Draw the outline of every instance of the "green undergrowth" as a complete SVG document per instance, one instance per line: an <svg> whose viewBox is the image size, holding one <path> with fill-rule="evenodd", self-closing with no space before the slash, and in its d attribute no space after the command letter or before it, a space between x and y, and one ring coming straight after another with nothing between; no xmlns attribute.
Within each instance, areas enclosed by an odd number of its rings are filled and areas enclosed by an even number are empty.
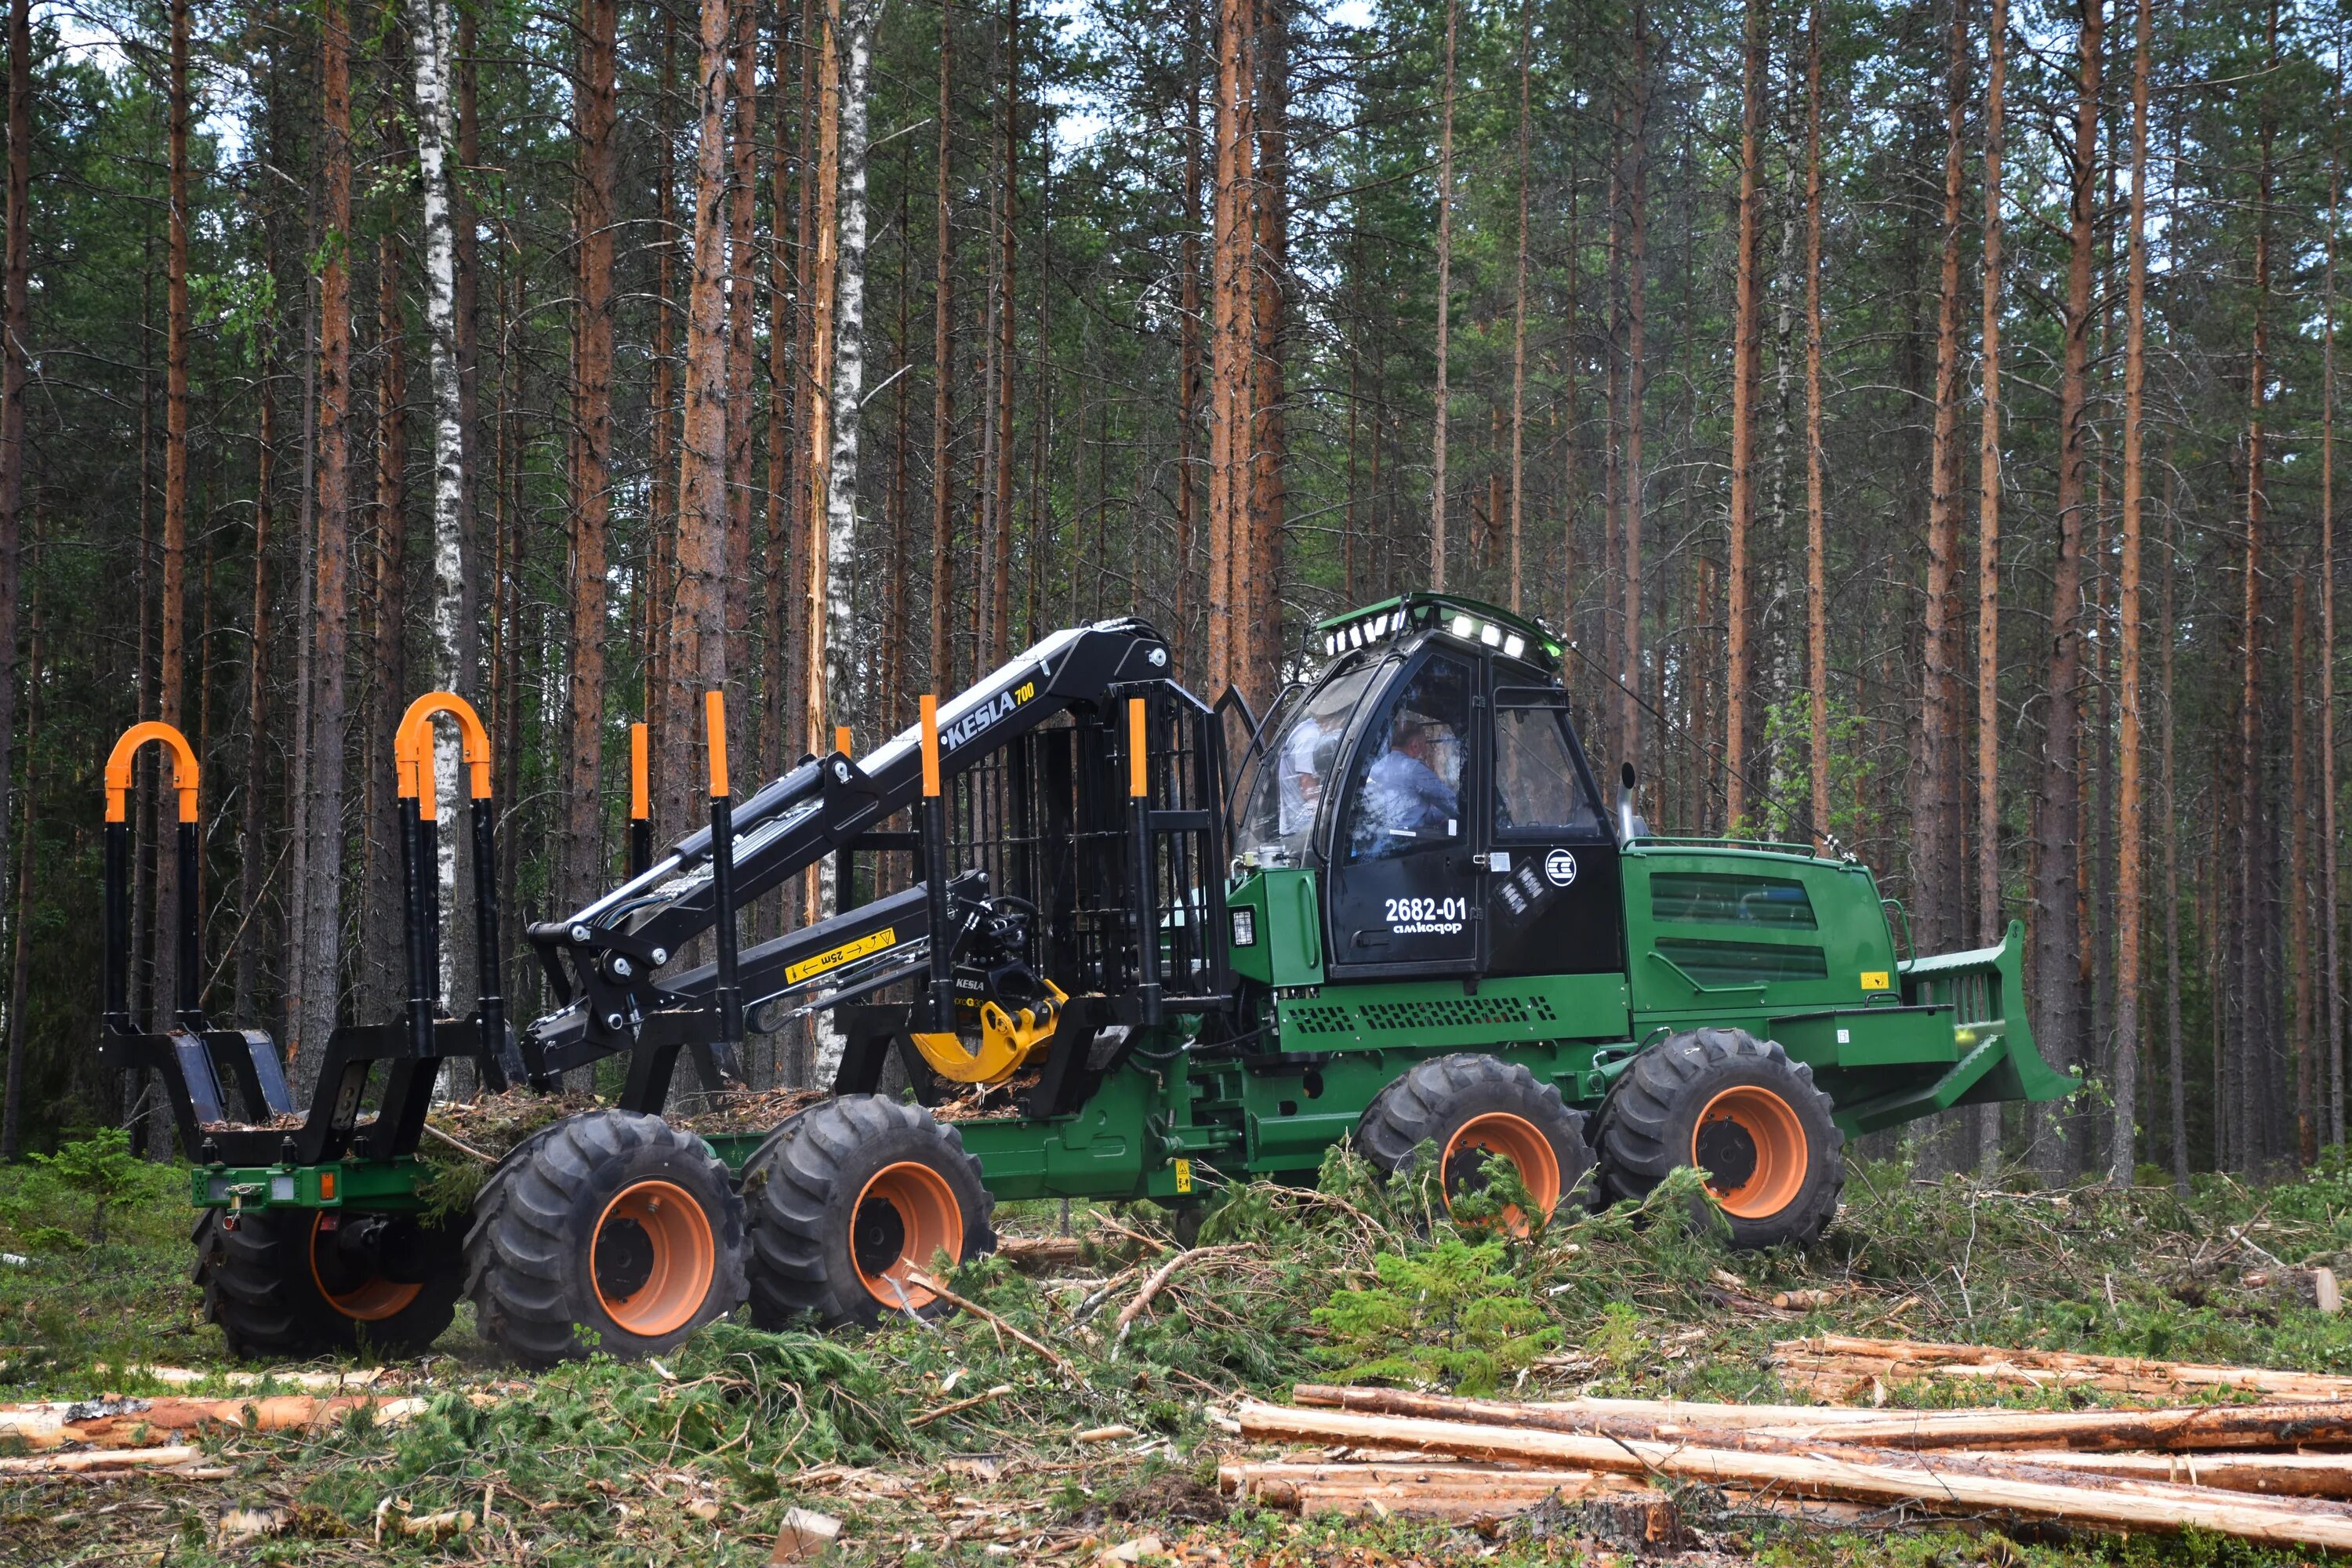
<svg viewBox="0 0 2352 1568"><path fill-rule="evenodd" d="M2334 1157L2302 1182L2260 1188L2208 1178L2183 1199L2164 1186L2034 1192L2015 1182L1923 1181L1895 1163L1856 1163L1838 1225L1811 1250L1733 1254L1695 1176L1683 1172L1643 1202L1513 1231L1526 1194L1501 1179L1455 1223L1424 1181L1387 1178L1336 1151L1311 1190L1238 1184L1219 1194L1191 1260L1122 1333L1118 1320L1165 1257L1074 1205L1085 1257L1062 1273L1032 1277L994 1258L956 1269L953 1289L1069 1359L1071 1378L992 1323L969 1315L849 1336L717 1324L658 1363L588 1362L523 1375L481 1349L465 1313L433 1355L399 1370L425 1413L388 1429L353 1414L324 1431L215 1442L230 1480L0 1485L0 1562L98 1562L126 1530L173 1562L446 1561L452 1546L374 1535L378 1518L488 1506L480 1554L555 1564L761 1562L787 1506L815 1506L850 1521L845 1561L984 1562L980 1537L940 1553L940 1519L971 1508L1005 1510L1066 1555L1082 1538L1212 1531L1266 1565L1480 1550L1500 1562L1580 1561L1577 1531L1486 1538L1403 1523L1353 1526L1223 1510L1212 1491L1218 1442L1203 1408L1239 1393L1282 1398L1297 1381L1352 1381L1528 1398L1588 1394L1787 1400L1769 1362L1773 1342L1816 1331L1973 1342L2352 1373L2352 1319L2319 1313L2296 1272L2352 1249L2352 1165ZM100 1148L106 1212L61 1163L0 1170L0 1248L32 1260L0 1268L0 1397L163 1392L119 1370L138 1362L226 1368L191 1282L183 1172L109 1158ZM1870 1562L2250 1563L2287 1559L2212 1541L2148 1538L2024 1544L1941 1531L1839 1536L1727 1521L1720 1539L1790 1568ZM2095 1395L1906 1384L1884 1391L1896 1403L2086 1403ZM283 1532L224 1548L211 1521L229 1500L283 1510ZM1175 1216L1141 1203L1118 1213L1118 1225L1171 1246ZM1034 1236L1057 1227L1058 1205L1005 1205L1000 1224ZM1818 1310L1774 1310L1770 1298L1791 1289L1836 1293ZM104 1518L67 1504L98 1496L138 1502ZM846 1485L811 1480L825 1466L850 1468ZM1076 1435L1113 1426L1131 1435L1088 1443Z"/></svg>

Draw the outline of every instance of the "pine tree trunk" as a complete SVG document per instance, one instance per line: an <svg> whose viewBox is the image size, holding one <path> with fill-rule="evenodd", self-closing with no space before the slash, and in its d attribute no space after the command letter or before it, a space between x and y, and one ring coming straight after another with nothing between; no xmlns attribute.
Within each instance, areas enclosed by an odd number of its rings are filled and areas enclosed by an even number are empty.
<svg viewBox="0 0 2352 1568"><path fill-rule="evenodd" d="M22 1155L21 1126L24 1098L24 1070L29 1030L27 1008L35 876L34 835L37 799L35 785L36 752L41 716L38 679L28 683L26 709L26 779L16 902L11 927L13 952L5 1021L6 1048L5 1092L0 1092L0 1164L15 1163ZM37 610L28 619L26 668L37 677L39 669L40 631Z"/></svg>
<svg viewBox="0 0 2352 1568"><path fill-rule="evenodd" d="M1255 240L1253 254L1253 409L1249 520L1250 555L1245 624L1252 634L1252 651L1243 689L1259 712L1270 708L1284 651L1282 580L1286 500L1286 365L1287 322L1288 38L1286 0L1255 0L1253 127L1257 142L1251 194Z"/></svg>
<svg viewBox="0 0 2352 1568"><path fill-rule="evenodd" d="M1723 754L1726 772L1726 832L1739 836L1748 828L1746 716L1751 681L1749 555L1754 513L1755 402L1759 377L1760 315L1759 228L1766 58L1766 0L1746 0L1743 55L1743 98L1733 338L1726 610L1727 622L1726 709Z"/></svg>
<svg viewBox="0 0 2352 1568"><path fill-rule="evenodd" d="M2079 826L2078 790L2081 575L2086 512L2084 446L2089 420L2089 364L2102 52L2105 0L2083 0L2078 37L2079 68L2075 132L2070 177L2070 263L2063 307L2057 496L2059 535L2053 580L2043 769L2035 813L2034 951L2035 1031L2047 1058L2062 1072L2082 1061L2075 858ZM2054 1174L2065 1170L2069 1157L2054 1137L2042 1139L2034 1152L2042 1168ZM2059 1112L2035 1111L2036 1125L2053 1130L2061 1124Z"/></svg>
<svg viewBox="0 0 2352 1568"><path fill-rule="evenodd" d="M1919 763L1914 791L1912 875L1914 937L1925 952L1954 946L1961 931L1962 877L1959 801L1960 787L1958 523L1962 490L1958 420L1965 393L1960 347L1963 160L1968 90L1967 0L1952 0L1947 88L1947 118L1928 527Z"/></svg>
<svg viewBox="0 0 2352 1568"><path fill-rule="evenodd" d="M189 175L190 0L172 0L168 6L167 179L165 424L157 718L184 728L190 396ZM154 1000L151 1028L176 1024L178 867L175 854L158 855L155 882ZM167 791L158 790L154 796L160 813Z"/></svg>
<svg viewBox="0 0 2352 1568"><path fill-rule="evenodd" d="M1430 549L1430 589L1444 592L1447 583L1447 461L1452 253L1453 153L1456 62L1455 58L1459 0L1448 0L1443 74L1437 214L1435 375Z"/></svg>
<svg viewBox="0 0 2352 1568"><path fill-rule="evenodd" d="M1827 661L1826 507L1822 417L1821 273L1822 269L1821 27L1820 0L1809 11L1807 37L1806 312L1807 645L1811 836L1822 854L1832 854L1829 762L1830 758Z"/></svg>
<svg viewBox="0 0 2352 1568"><path fill-rule="evenodd" d="M756 755L748 743L753 732L756 660L749 656L751 628L754 405L755 338L758 318L755 299L758 7L747 0L738 0L733 15L733 123L730 145L729 336L726 353L727 410L725 472L728 522L724 546L723 626L726 643L745 656L729 660L733 680L727 695L733 755L750 760Z"/></svg>
<svg viewBox="0 0 2352 1568"><path fill-rule="evenodd" d="M953 27L950 0L940 0L934 212L933 388L932 410L931 610L929 689L937 696L953 689L954 520L955 488L951 452L954 405L953 207L952 203Z"/></svg>
<svg viewBox="0 0 2352 1568"><path fill-rule="evenodd" d="M728 0L700 0L696 78L698 134L695 165L695 208L674 557L677 574L667 648L670 769L667 782L677 794L665 805L673 831L688 828L698 814L691 760L703 690L722 687L727 668L722 582L728 510L724 465L727 433L727 147L725 123L732 9Z"/></svg>
<svg viewBox="0 0 2352 1568"><path fill-rule="evenodd" d="M289 1017L289 1048L297 1068L298 1100L312 1086L339 1012L349 587L350 281L343 247L331 246L320 268L316 385L315 533L310 601L300 616L310 644L308 722L299 750L308 775L304 863L295 884L304 903ZM327 235L349 235L352 223L350 44L344 0L323 0L321 17L321 228Z"/></svg>
<svg viewBox="0 0 2352 1568"><path fill-rule="evenodd" d="M2143 840L2141 682L2142 629L2140 625L2145 380L2145 306L2147 278L2146 188L2153 0L2137 0L2132 92L2130 220L2126 303L2126 351L2121 554L2119 593L2121 725L2117 837L2121 848L2116 888L2115 1117L2108 1165L2110 1181L2129 1184L2137 1163L2135 1128L2139 1080Z"/></svg>
<svg viewBox="0 0 2352 1568"><path fill-rule="evenodd" d="M1177 455L1171 628L1176 668L1180 679L1197 680L1199 650L1192 627L1193 559L1197 547L1200 490L1195 470L1200 459L1198 425L1202 390L1202 291L1200 236L1204 221L1200 194L1203 174L1199 69L1187 70L1182 205L1186 224L1180 248ZM1201 51L1199 5L1185 7L1189 56L1196 60Z"/></svg>
<svg viewBox="0 0 2352 1568"><path fill-rule="evenodd" d="M404 325L401 303L403 249L395 231L387 231L378 244L377 353L378 356L373 607L373 640L365 692L367 774L362 781L364 883L359 955L362 970L361 1008L371 1017L394 1017L406 994L403 973L402 895L392 747L407 685L404 657L406 450ZM387 113L388 147L397 150L398 119Z"/></svg>
<svg viewBox="0 0 2352 1568"><path fill-rule="evenodd" d="M2175 1191L2185 1198L2189 1190L2189 1155L2186 1110L2187 1098L2179 921L2179 842L2182 828L2177 807L2175 761L2174 637L2168 634L2161 639L2160 768L2162 772L2167 1036L2171 1168ZM2179 533L2168 494L2168 521L2161 626L2173 626Z"/></svg>
<svg viewBox="0 0 2352 1568"><path fill-rule="evenodd" d="M2271 1154L2257 1101L2273 1045L2263 1025L2269 1008L2262 926L2267 912L2263 885L2267 857L2262 841L2266 823L2262 797L2263 662L2263 592L2267 505L2268 306L2274 125L2266 94L2260 113L2252 306L2253 319L2248 383L2248 419L2238 741L2237 945L2241 1017L2240 1163L2259 1169ZM2274 0L2267 11L2267 64L2275 64L2276 7Z"/></svg>
<svg viewBox="0 0 2352 1568"><path fill-rule="evenodd" d="M1211 433L1208 491L1209 560L1206 593L1208 685L1212 694L1247 681L1251 632L1247 625L1246 575L1249 552L1248 486L1253 407L1250 253L1253 237L1248 189L1253 178L1251 33L1253 8L1246 0L1217 0L1217 101L1214 121L1215 164L1212 244Z"/></svg>
<svg viewBox="0 0 2352 1568"><path fill-rule="evenodd" d="M30 0L11 0L7 35L7 161L5 251L0 251L0 874L7 865L13 732L17 685L16 646L30 337L30 185L33 79ZM12 1005L9 1015L13 1075L22 1031L17 1026L18 1009ZM30 861L29 827L18 855ZM16 1142L11 1135L7 1158L15 1158Z"/></svg>
<svg viewBox="0 0 2352 1568"><path fill-rule="evenodd" d="M2006 927L2001 873L1999 784L2000 717L1999 702L2001 472L2000 320L2002 296L2002 173L2008 0L1993 0L1989 27L1984 169L1985 214L1982 227L1982 396L1979 424L1977 695L1977 902L1979 942L1989 946L2004 939ZM1978 1108L1978 1168L1989 1172L1999 1161L2001 1115L1998 1103Z"/></svg>
<svg viewBox="0 0 2352 1568"><path fill-rule="evenodd" d="M2335 335L2336 239L2341 182L2340 152L2332 146L2324 305L2321 465L2320 678L2320 760L2321 910L2326 925L2321 952L2326 970L2322 993L2327 1089L2325 1121L2326 1139L2331 1145L2345 1142L2344 1015L2337 790L2334 715L2336 637L2335 626L2335 529L2333 512L2333 450L2335 395Z"/></svg>
<svg viewBox="0 0 2352 1568"><path fill-rule="evenodd" d="M1647 229L1646 121L1651 86L1646 5L1640 0L1633 5L1627 273L1628 345L1625 378L1626 427L1622 500L1624 509L1622 670L1621 700L1621 758L1639 769L1642 755L1643 689L1643 616L1644 602L1643 540Z"/></svg>
<svg viewBox="0 0 2352 1568"><path fill-rule="evenodd" d="M578 161L574 199L576 250L570 549L570 700L557 905L571 910L593 898L603 883L601 766L604 730L606 587L611 495L614 233L612 195L617 181L616 105L618 0L583 0L580 15L579 82L572 100Z"/></svg>
<svg viewBox="0 0 2352 1568"><path fill-rule="evenodd" d="M672 192L677 179L672 139L664 138L656 165L656 226L648 488L651 508L646 530L642 640L644 719L648 727L651 807L660 831L676 831L684 825L679 813L688 794L686 737L677 733L677 725L691 722L685 713L672 721L669 699L673 689L667 659L674 602L679 462L674 449L676 374L671 318L677 245ZM675 79L676 12L663 9L660 87L656 100L664 122L668 122Z"/></svg>
<svg viewBox="0 0 2352 1568"><path fill-rule="evenodd" d="M255 1026L263 936L262 908L269 878L268 788L268 650L272 633L268 553L273 546L277 353L274 334L266 340L256 392L258 406L252 552L253 585L247 628L244 776L237 844L239 869L239 923L233 983L232 1018L237 1026Z"/></svg>
<svg viewBox="0 0 2352 1568"><path fill-rule="evenodd" d="M1530 95L1532 0L1522 0L1518 57L1519 108L1517 132L1517 223L1515 252L1509 515L1509 608L1523 614L1523 501L1525 484L1525 430L1527 278L1528 242Z"/></svg>

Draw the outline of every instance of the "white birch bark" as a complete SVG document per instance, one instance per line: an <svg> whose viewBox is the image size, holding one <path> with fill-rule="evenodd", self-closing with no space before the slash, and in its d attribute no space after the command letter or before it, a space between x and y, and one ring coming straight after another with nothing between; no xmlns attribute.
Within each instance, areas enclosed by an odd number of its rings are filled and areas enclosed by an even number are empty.
<svg viewBox="0 0 2352 1568"><path fill-rule="evenodd" d="M450 21L447 0L405 0L417 118L417 142L424 208L424 270L433 408L433 550L435 590L431 623L435 682L439 689L465 693L472 685L470 670L460 668L467 594L464 552L464 440L460 373L457 351L456 258L448 155L455 140L450 84ZM445 731L436 741L436 795L441 823L437 855L444 934L440 980L445 1004L453 1003L468 966L461 964L467 905L458 899L459 847L466 836L461 803L466 799L456 737Z"/></svg>
<svg viewBox="0 0 2352 1568"><path fill-rule="evenodd" d="M834 360L831 387L831 438L825 500L826 535L823 638L826 689L838 706L856 692L853 598L860 424L864 371L865 266L867 245L868 107L873 43L885 0L844 0L837 26L840 90ZM828 1082L836 1069L845 1043L828 1013L818 1015L814 1042L818 1082ZM820 900L827 910L840 907L833 857L820 861Z"/></svg>

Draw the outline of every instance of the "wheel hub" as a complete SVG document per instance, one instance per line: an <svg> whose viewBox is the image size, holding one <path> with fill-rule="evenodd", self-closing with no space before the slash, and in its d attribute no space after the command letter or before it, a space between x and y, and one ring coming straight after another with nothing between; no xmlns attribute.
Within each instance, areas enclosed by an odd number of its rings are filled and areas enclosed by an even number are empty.
<svg viewBox="0 0 2352 1568"><path fill-rule="evenodd" d="M1758 1152L1754 1137L1748 1128L1729 1116L1717 1116L1700 1126L1693 1142L1700 1167L1712 1173L1712 1185L1722 1191L1735 1191L1746 1185L1756 1171Z"/></svg>
<svg viewBox="0 0 2352 1568"><path fill-rule="evenodd" d="M594 1253L594 1269L597 1290L608 1300L625 1300L635 1296L650 1280L655 1264L655 1247L642 1224L633 1217L621 1217L605 1224L597 1238Z"/></svg>

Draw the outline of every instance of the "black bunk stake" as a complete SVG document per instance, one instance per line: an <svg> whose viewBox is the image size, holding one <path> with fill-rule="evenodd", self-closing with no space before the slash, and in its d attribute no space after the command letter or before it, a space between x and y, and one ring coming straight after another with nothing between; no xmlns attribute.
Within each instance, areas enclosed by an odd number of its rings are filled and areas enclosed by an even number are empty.
<svg viewBox="0 0 2352 1568"><path fill-rule="evenodd" d="M104 914L104 1022L110 1030L136 1033L129 1009L131 898L128 802L137 752L150 742L163 743L172 753L173 787L178 795L178 979L173 1007L177 1022L201 1026L194 1012L202 982L196 870L199 767L193 749L175 726L150 720L134 725L119 738L105 765L106 816Z"/></svg>
<svg viewBox="0 0 2352 1568"><path fill-rule="evenodd" d="M421 1060L433 1055L435 1020L437 1010L437 931L433 905L436 877L431 735L429 725L418 726L424 743L404 745L399 759L399 810L403 883L404 948L407 972L406 1017L412 1055Z"/></svg>
<svg viewBox="0 0 2352 1568"><path fill-rule="evenodd" d="M632 880L644 875L652 865L652 825L650 814L648 773L648 727L644 721L631 724L631 798L628 839L628 876Z"/></svg>
<svg viewBox="0 0 2352 1568"><path fill-rule="evenodd" d="M856 851L845 842L835 852L835 894L834 912L837 914L856 907L854 883ZM834 750L845 757L854 758L854 739L851 726L836 725L834 731Z"/></svg>
<svg viewBox="0 0 2352 1568"><path fill-rule="evenodd" d="M1129 699L1128 750L1135 872L1134 893L1137 923L1139 1022L1148 1026L1162 1022L1161 994L1153 840L1150 820L1147 742L1147 701L1139 696Z"/></svg>
<svg viewBox="0 0 2352 1568"><path fill-rule="evenodd" d="M929 922L929 1012L927 1033L949 1032L955 1028L951 934L949 930L948 868L948 840L941 780L936 697L926 693L919 700L923 798L920 823Z"/></svg>
<svg viewBox="0 0 2352 1568"><path fill-rule="evenodd" d="M738 978L738 938L733 885L734 856L727 752L723 693L716 689L706 692L705 703L710 804L712 875L716 931L717 1003L719 1010L721 1039L732 1046L743 1036L743 1009Z"/></svg>
<svg viewBox="0 0 2352 1568"><path fill-rule="evenodd" d="M484 1062L495 1066L498 1077L506 1075L507 1040L499 962L501 952L495 845L495 813L488 783L489 767L487 759L472 767L475 792L470 805L478 934L478 1008Z"/></svg>

